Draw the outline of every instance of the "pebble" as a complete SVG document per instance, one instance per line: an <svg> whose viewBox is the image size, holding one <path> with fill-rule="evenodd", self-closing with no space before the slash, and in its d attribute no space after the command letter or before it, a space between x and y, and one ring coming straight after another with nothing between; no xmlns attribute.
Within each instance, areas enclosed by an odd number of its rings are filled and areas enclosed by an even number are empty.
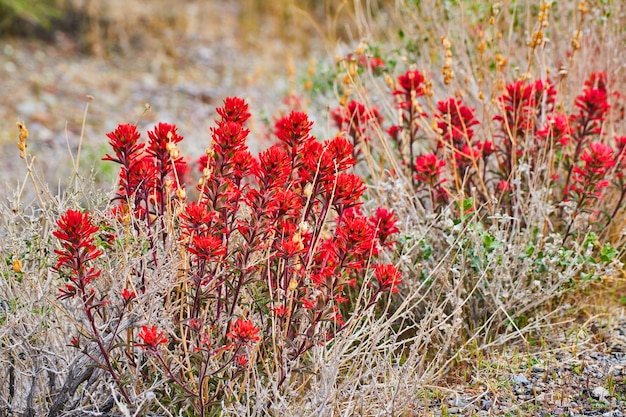
<svg viewBox="0 0 626 417"><path fill-rule="evenodd" d="M591 393L592 398L602 401L606 400L606 398L610 396L610 392L605 388L601 386L598 386L593 389Z"/></svg>
<svg viewBox="0 0 626 417"><path fill-rule="evenodd" d="M545 368L541 366L537 365L533 365L531 369L531 372L534 373L541 373L545 372Z"/></svg>
<svg viewBox="0 0 626 417"><path fill-rule="evenodd" d="M522 374L517 374L511 378L511 381L515 384L519 385L520 384L524 385L528 385L531 383L530 382L526 376Z"/></svg>

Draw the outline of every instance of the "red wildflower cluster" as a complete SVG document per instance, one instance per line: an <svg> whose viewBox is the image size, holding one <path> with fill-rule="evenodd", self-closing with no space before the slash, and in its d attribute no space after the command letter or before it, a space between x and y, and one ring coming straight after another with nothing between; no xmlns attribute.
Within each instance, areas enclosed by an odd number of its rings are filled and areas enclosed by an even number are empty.
<svg viewBox="0 0 626 417"><path fill-rule="evenodd" d="M374 270L375 276L378 282L379 287L380 291L385 292L389 291L396 294L398 290L397 286L402 282L400 273L394 265L375 265Z"/></svg>
<svg viewBox="0 0 626 417"><path fill-rule="evenodd" d="M589 149L584 151L579 159L585 163L582 167L578 165L574 167L572 177L573 181L567 192L566 196L576 201L579 209L584 207L593 199L601 199L603 189L610 185L609 181L604 178L610 169L617 163L613 158L613 149L609 146L600 142L594 142L589 145Z"/></svg>
<svg viewBox="0 0 626 417"><path fill-rule="evenodd" d="M181 140L174 125L160 123L150 132L147 146L139 143L139 135L133 127L123 125L109 135L115 154L106 158L122 165L119 196L133 202L135 215L151 221L134 226L147 229L152 257L143 270L171 263L171 259L161 260L173 239L165 239L175 233L184 256L180 256L180 279L167 297L176 297L171 304L176 311L174 320L186 331L169 343L185 343L195 354L188 359L199 375L198 386L205 386L210 374L206 363L222 360L220 374L232 364L246 365L250 359L240 351L245 345L270 338L275 341L278 358L295 358L317 344L328 340L341 330L347 316L360 313L350 303L370 279L377 283L369 307L384 293L396 292L400 279L392 271L374 279L371 270L380 252L393 247L397 220L393 212L380 208L370 218L361 212L361 198L366 188L362 179L353 172L357 153L354 146L365 139L371 124L383 121L378 112L353 101L336 112L337 124L349 132L320 143L311 133L313 123L306 113L293 111L277 120L273 128L278 142L254 158L247 148L249 111L246 102L236 97L227 99L217 111L219 118L211 131L212 144L198 163L200 174L197 199L173 203L162 190L166 190L171 182L184 186L189 171L176 149ZM168 343L168 338L154 327L143 326L138 334L139 346L159 356L158 346ZM142 272L133 272L130 284L120 292L124 308L134 308L135 280L142 277L140 291L145 288ZM266 314L270 314L273 324L267 327ZM167 361L159 361L170 375ZM250 319L234 318L243 312ZM280 359L280 368L288 366L288 362ZM254 325L252 321L264 324L263 329ZM332 331L323 322L333 322ZM162 239L151 238L159 232Z"/></svg>
<svg viewBox="0 0 626 417"><path fill-rule="evenodd" d="M142 342L136 345L146 350L152 351L156 351L161 344L165 344L169 341L163 334L163 332L159 332L155 326L150 327L143 325L138 335Z"/></svg>
<svg viewBox="0 0 626 417"><path fill-rule="evenodd" d="M235 340L239 343L244 344L254 342L260 340L258 333L261 331L249 320L245 320L238 318L235 323L231 328L230 332L226 334L226 337Z"/></svg>
<svg viewBox="0 0 626 417"><path fill-rule="evenodd" d="M483 143L473 141L474 133L472 126L479 124L478 120L474 117L474 110L464 105L461 100L455 98L451 98L447 100L441 101L437 105L438 112L435 116L437 120L437 125L442 135L443 142L438 144L438 148L445 147L450 147L456 160L456 167L464 170L464 168L476 162L476 160L482 157L481 151Z"/></svg>
<svg viewBox="0 0 626 417"><path fill-rule="evenodd" d="M581 94L575 99L575 106L579 109L578 113L572 115L570 123L573 127L575 137L581 141L590 135L596 135L601 133L602 129L602 125L606 118L610 107L608 100L608 93L606 87L606 76L604 72L593 73L585 83L585 88Z"/></svg>
<svg viewBox="0 0 626 417"><path fill-rule="evenodd" d="M147 220L150 213L163 213L169 189L175 192L183 187L186 180L188 169L176 146L183 138L177 134L177 126L164 123L159 123L153 130L148 132L149 141L147 145L139 142L140 135L135 126L125 124L119 125L115 131L108 133L109 143L114 152L115 156L107 155L102 159L120 164L118 199L128 202L131 205L134 217Z"/></svg>
<svg viewBox="0 0 626 417"><path fill-rule="evenodd" d="M414 167L415 173L415 178L418 184L423 184L433 188L439 187L445 180L445 178L440 178L446 165L445 160L439 159L435 153L428 153L418 156L416 159Z"/></svg>
<svg viewBox="0 0 626 417"><path fill-rule="evenodd" d="M502 134L506 138L505 142L511 142L511 137L515 142L518 138L522 138L529 134L533 134L537 128L539 114L543 111L549 113L552 109L554 105L556 97L556 88L548 81L538 80L528 85L525 81L517 81L507 85L505 93L498 98L498 100L503 114L494 116L494 120L500 122Z"/></svg>
<svg viewBox="0 0 626 417"><path fill-rule="evenodd" d="M60 272L71 282L60 289L59 298L72 298L76 295L88 297L91 291L86 288L92 280L100 275L101 271L90 265L91 261L99 257L102 253L95 244L94 235L100 229L92 224L87 213L83 213L79 211L69 209L57 222L57 230L52 233L60 241L62 248L54 251L58 256L55 269Z"/></svg>
<svg viewBox="0 0 626 417"><path fill-rule="evenodd" d="M564 114L558 113L555 113L547 115L545 124L543 128L537 131L538 138L548 142L557 144L563 147L567 145L571 141L572 131L568 117Z"/></svg>
<svg viewBox="0 0 626 417"><path fill-rule="evenodd" d="M344 106L336 108L330 113L337 127L342 131L347 133L356 149L357 145L363 142L367 142L370 140L369 131L382 124L383 119L376 106L368 109L364 104L352 100Z"/></svg>
<svg viewBox="0 0 626 417"><path fill-rule="evenodd" d="M397 225L398 219L394 212L380 206L375 212L373 216L370 217L370 223L376 227L376 233L380 247L390 247L396 243L392 238L394 234L399 232Z"/></svg>
<svg viewBox="0 0 626 417"><path fill-rule="evenodd" d="M424 76L419 70L409 70L398 77L398 85L393 94L399 97L398 106L402 109L408 109L414 106L414 100L419 97L426 95L428 87Z"/></svg>

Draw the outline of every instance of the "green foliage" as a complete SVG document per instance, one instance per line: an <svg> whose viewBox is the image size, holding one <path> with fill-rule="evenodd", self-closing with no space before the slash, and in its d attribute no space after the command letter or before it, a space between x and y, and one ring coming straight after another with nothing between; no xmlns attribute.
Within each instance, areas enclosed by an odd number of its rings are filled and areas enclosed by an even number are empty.
<svg viewBox="0 0 626 417"><path fill-rule="evenodd" d="M0 35L13 32L22 31L25 23L38 27L49 28L52 20L60 16L61 13L58 0L0 0Z"/></svg>

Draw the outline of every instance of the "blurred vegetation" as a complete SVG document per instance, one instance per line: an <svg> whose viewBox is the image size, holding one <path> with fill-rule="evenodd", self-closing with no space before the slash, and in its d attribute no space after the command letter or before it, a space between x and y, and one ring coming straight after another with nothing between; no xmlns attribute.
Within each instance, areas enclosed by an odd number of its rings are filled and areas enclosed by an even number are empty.
<svg viewBox="0 0 626 417"><path fill-rule="evenodd" d="M99 55L114 53L129 53L134 50L154 47L163 48L174 56L179 41L184 38L199 42L207 40L203 32L207 32L206 21L219 25L233 25L238 40L255 49L268 37L276 37L290 43L294 43L306 50L312 40L321 39L331 46L337 41L351 39L358 31L355 25L355 0L243 0L236 2L224 0L136 0L132 1L120 0L0 0L0 38L8 36L20 36L52 39L55 32L60 31L72 36L82 51ZM217 21L215 12L223 8L234 10L237 17L237 22ZM371 12L377 10L383 5L391 8L395 0L373 0L367 3Z"/></svg>
<svg viewBox="0 0 626 417"><path fill-rule="evenodd" d="M59 18L61 14L58 0L0 0L0 35L3 36L9 34L27 35L41 28L46 29L50 28L53 20Z"/></svg>

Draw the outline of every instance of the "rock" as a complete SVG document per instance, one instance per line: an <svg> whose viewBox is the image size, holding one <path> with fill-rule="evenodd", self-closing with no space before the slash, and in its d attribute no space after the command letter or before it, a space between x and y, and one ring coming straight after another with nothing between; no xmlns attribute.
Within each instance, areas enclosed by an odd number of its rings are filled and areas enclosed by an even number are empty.
<svg viewBox="0 0 626 417"><path fill-rule="evenodd" d="M541 366L537 365L533 365L531 369L531 372L534 373L541 373L545 372L545 368Z"/></svg>
<svg viewBox="0 0 626 417"><path fill-rule="evenodd" d="M607 399L606 398L610 396L610 395L609 391L605 388L601 386L598 386L593 389L591 393L591 397L597 400L603 401Z"/></svg>
<svg viewBox="0 0 626 417"><path fill-rule="evenodd" d="M491 409L492 405L493 405L493 401L491 400L483 400L481 406L483 410L487 410Z"/></svg>
<svg viewBox="0 0 626 417"><path fill-rule="evenodd" d="M526 376L522 374L517 374L511 378L511 382L512 382L517 385L528 385L531 383L530 382Z"/></svg>
<svg viewBox="0 0 626 417"><path fill-rule="evenodd" d="M40 101L36 100L27 100L21 102L17 104L17 110L21 118L28 118L36 113L46 112L46 108L44 104Z"/></svg>

